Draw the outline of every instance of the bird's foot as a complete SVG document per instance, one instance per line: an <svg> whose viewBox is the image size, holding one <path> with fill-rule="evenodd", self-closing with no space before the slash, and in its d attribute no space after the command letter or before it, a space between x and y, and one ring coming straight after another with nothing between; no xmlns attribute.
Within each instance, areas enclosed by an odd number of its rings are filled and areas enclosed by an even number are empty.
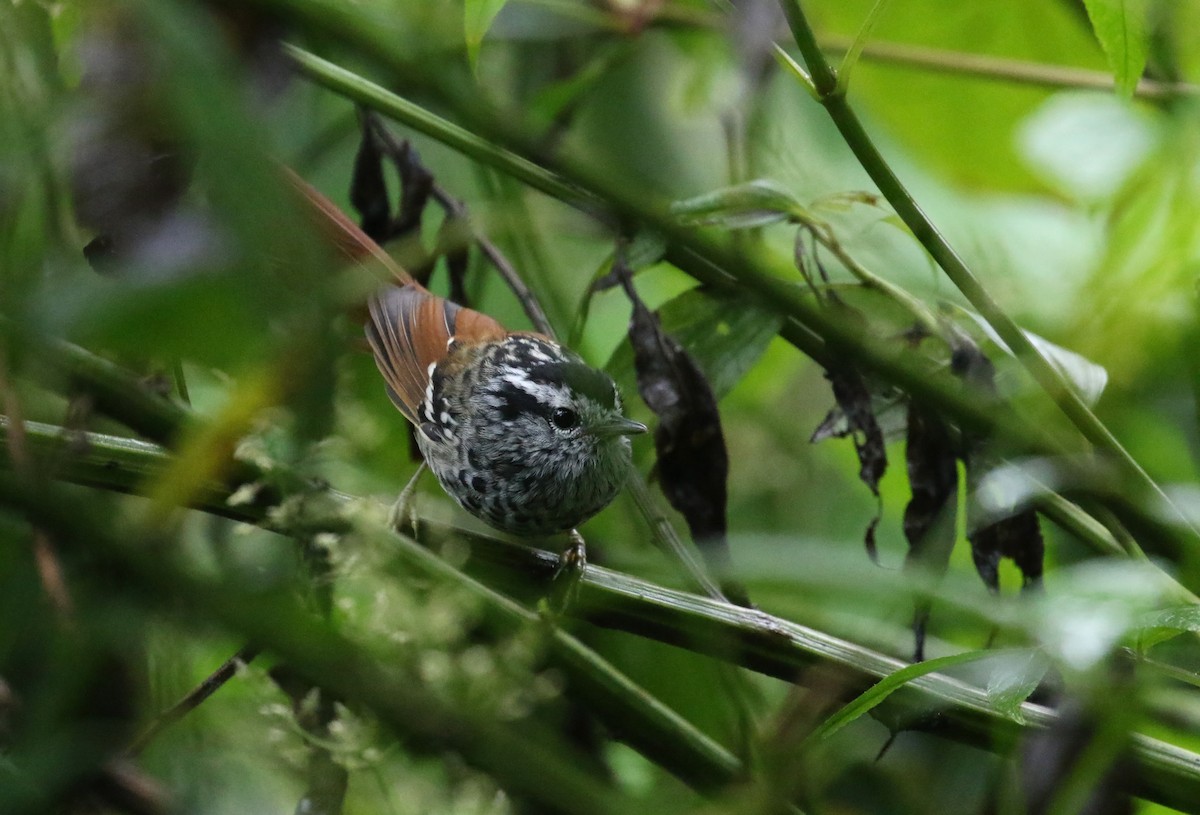
<svg viewBox="0 0 1200 815"><path fill-rule="evenodd" d="M415 492L417 483L426 468L426 463L422 462L412 477L400 493L390 509L388 517L388 526L400 534L410 534L415 538L418 531L418 517L415 510Z"/></svg>
<svg viewBox="0 0 1200 815"><path fill-rule="evenodd" d="M582 578L587 566L586 543L576 529L569 533L569 546L559 555L559 564L554 574L550 599L551 610L560 616L577 599Z"/></svg>

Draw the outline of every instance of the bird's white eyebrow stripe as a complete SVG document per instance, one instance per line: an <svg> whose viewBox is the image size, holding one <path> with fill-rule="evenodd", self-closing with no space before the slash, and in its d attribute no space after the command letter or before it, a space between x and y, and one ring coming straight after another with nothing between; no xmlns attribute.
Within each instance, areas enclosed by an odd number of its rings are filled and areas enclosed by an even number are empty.
<svg viewBox="0 0 1200 815"><path fill-rule="evenodd" d="M501 380L520 390L533 396L543 393L547 390L547 386L530 380L521 370L513 369L510 373L506 373L501 376Z"/></svg>

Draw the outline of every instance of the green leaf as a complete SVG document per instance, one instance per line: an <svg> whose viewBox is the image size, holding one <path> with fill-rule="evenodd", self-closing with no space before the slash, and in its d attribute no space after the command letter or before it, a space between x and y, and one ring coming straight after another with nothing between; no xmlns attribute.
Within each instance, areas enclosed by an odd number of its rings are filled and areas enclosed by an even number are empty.
<svg viewBox="0 0 1200 815"><path fill-rule="evenodd" d="M1094 32L1107 57L1114 75L1117 91L1125 97L1131 97L1144 70L1147 53L1147 0L1083 0Z"/></svg>
<svg viewBox="0 0 1200 815"><path fill-rule="evenodd" d="M476 71L479 54L483 40L496 16L506 4L507 0L465 0L464 7L464 30L467 55L472 71Z"/></svg>
<svg viewBox="0 0 1200 815"><path fill-rule="evenodd" d="M1107 369L1075 352L1058 345L1034 333L1022 330L1026 337L1049 362L1055 368L1071 383L1082 400L1089 405L1096 405L1108 382ZM979 315L964 309L964 313L968 314L978 325L991 342L1011 356L1012 352L990 325Z"/></svg>
<svg viewBox="0 0 1200 815"><path fill-rule="evenodd" d="M986 690L989 700L996 709L1017 721L1024 721L1021 711L1021 706L1038 686L1049 667L1049 659L1039 650L1031 649L1027 651L1014 653L1011 658L1000 660L995 668L990 672Z"/></svg>
<svg viewBox="0 0 1200 815"><path fill-rule="evenodd" d="M695 197L676 202L671 207L671 213L688 225L715 225L730 229L746 229L789 220L811 220L807 209L790 191L773 181L760 179L740 185L724 188Z"/></svg>
<svg viewBox="0 0 1200 815"><path fill-rule="evenodd" d="M1030 341L1067 380L1071 382L1083 400L1090 405L1095 405L1107 384L1108 376L1106 369L1083 356L1051 342L1036 334L1025 332Z"/></svg>
<svg viewBox="0 0 1200 815"><path fill-rule="evenodd" d="M888 210L887 206L878 194L857 190L837 192L820 197L812 202L812 209L825 210L833 212L844 212L850 210L855 204Z"/></svg>
<svg viewBox="0 0 1200 815"><path fill-rule="evenodd" d="M1137 645L1143 651L1161 642L1171 639L1181 633L1200 632L1200 606L1189 605L1153 611L1138 619L1137 630Z"/></svg>
<svg viewBox="0 0 1200 815"><path fill-rule="evenodd" d="M814 730L810 738L814 741L827 738L882 703L893 693L911 681L946 668L997 656L997 651L979 650L933 659L907 666L884 677L869 689L833 714Z"/></svg>
<svg viewBox="0 0 1200 815"><path fill-rule="evenodd" d="M756 305L749 297L691 290L670 301L658 311L664 330L678 341L695 359L707 377L718 399L730 392L761 356L781 326L780 317ZM622 385L635 382L632 350L626 339L617 349L608 366L609 371Z"/></svg>
<svg viewBox="0 0 1200 815"><path fill-rule="evenodd" d="M598 54L579 70L567 78L547 84L535 93L528 107L531 117L547 126L579 102L601 82L626 53L627 44L622 42L599 48Z"/></svg>

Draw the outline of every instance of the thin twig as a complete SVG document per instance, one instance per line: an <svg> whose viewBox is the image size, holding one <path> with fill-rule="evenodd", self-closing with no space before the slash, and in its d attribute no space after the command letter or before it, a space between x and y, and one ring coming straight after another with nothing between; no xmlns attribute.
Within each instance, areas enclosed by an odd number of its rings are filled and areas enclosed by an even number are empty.
<svg viewBox="0 0 1200 815"><path fill-rule="evenodd" d="M472 238L483 254L500 275L518 300L533 326L540 332L553 339L556 338L556 334L537 297L529 288L515 268L495 243L479 230L470 218L465 204L453 196L443 187L435 182L432 188L432 195L448 214L455 218L463 219L468 225Z"/></svg>
<svg viewBox="0 0 1200 815"><path fill-rule="evenodd" d="M861 52L861 58L885 63L923 68L941 72L1057 89L1073 89L1111 91L1115 88L1114 76L1109 72L1057 65L899 43L877 41L865 44ZM1182 82L1167 82L1142 78L1135 87L1134 95L1145 99L1167 99L1200 94L1200 86ZM820 41L821 48L832 53L848 53L853 41L844 37L823 37Z"/></svg>
<svg viewBox="0 0 1200 815"><path fill-rule="evenodd" d="M260 649L247 644L240 649L173 706L159 714L141 734L131 743L126 752L129 757L137 757L165 729L180 720L210 697L234 676L242 666L249 663L260 653Z"/></svg>

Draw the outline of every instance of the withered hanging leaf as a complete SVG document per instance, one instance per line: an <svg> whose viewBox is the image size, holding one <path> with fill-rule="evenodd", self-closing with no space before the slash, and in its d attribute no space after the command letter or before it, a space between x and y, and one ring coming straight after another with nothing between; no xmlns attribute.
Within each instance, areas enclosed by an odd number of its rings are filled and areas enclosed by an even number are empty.
<svg viewBox="0 0 1200 815"><path fill-rule="evenodd" d="M870 392L861 374L847 363L839 368L826 370L825 376L830 383L836 403L846 418L860 464L859 479L879 498L878 484L887 468L886 446L883 433L874 413ZM875 532L881 517L882 506L869 524L864 535L864 544L872 561L877 561Z"/></svg>
<svg viewBox="0 0 1200 815"><path fill-rule="evenodd" d="M391 238L391 205L383 169L383 153L378 135L364 115L360 143L355 157L350 192L350 203L360 215L360 225L366 234L380 244Z"/></svg>
<svg viewBox="0 0 1200 815"><path fill-rule="evenodd" d="M907 471L912 496L904 512L903 529L910 548L905 560L905 571L916 569L931 577L939 577L945 573L956 536L957 454L948 428L938 416L911 403L908 410L906 454ZM915 640L914 661L922 661L924 657L924 640L931 602L928 597L918 597L915 601L913 628Z"/></svg>
<svg viewBox="0 0 1200 815"><path fill-rule="evenodd" d="M872 410L886 441L896 441L907 433L907 402L900 393L894 389L878 390L872 383L868 385L872 390ZM854 430L841 407L835 404L828 412L811 436L809 441L814 444L833 438L844 438L851 435Z"/></svg>
<svg viewBox="0 0 1200 815"><path fill-rule="evenodd" d="M737 293L692 289L667 302L655 312L661 329L676 340L703 371L718 400L729 393L763 355L782 323L778 315L765 309L751 297ZM635 379L634 355L631 345L622 343L610 359L607 369L618 383L633 383Z"/></svg>
<svg viewBox="0 0 1200 815"><path fill-rule="evenodd" d="M883 434L874 413L870 394L864 379L857 370L848 365L834 370L826 371L825 375L831 386L835 400L846 417L860 463L859 477L875 495L879 495L878 484L887 467L887 460Z"/></svg>
<svg viewBox="0 0 1200 815"><path fill-rule="evenodd" d="M639 393L659 419L655 434L658 473L662 490L671 505L684 516L697 546L733 601L748 605L744 589L727 582L732 563L726 533L728 459L715 394L698 365L678 342L663 331L657 317L643 303L632 285L632 272L620 256L613 265L634 308L629 329Z"/></svg>
<svg viewBox="0 0 1200 815"><path fill-rule="evenodd" d="M1014 561L1023 574L1023 589L1030 590L1040 586L1043 570L1044 544L1036 513L1033 509L1024 509L1014 514L973 530L968 535L976 568L985 584L993 591L999 591L998 569L1001 557L1008 557Z"/></svg>
<svg viewBox="0 0 1200 815"><path fill-rule="evenodd" d="M989 507L989 518L978 518L980 508L977 500L968 502L967 522L973 560L980 577L991 591L999 591L999 562L1005 556L1014 561L1023 574L1023 590L1032 590L1040 586L1043 569L1044 545L1036 512L1030 508L1009 507L1008 513L1000 507ZM960 334L952 353L950 370L985 396L995 396L995 367L972 340ZM962 456L966 470L968 490L973 493L989 465L986 444L978 438L964 439L965 450Z"/></svg>
<svg viewBox="0 0 1200 815"><path fill-rule="evenodd" d="M404 237L419 232L422 216L430 198L434 180L433 175L422 165L418 153L406 139L401 145L400 151L392 156L400 173L401 189L401 198L398 214L393 226L392 237Z"/></svg>
<svg viewBox="0 0 1200 815"><path fill-rule="evenodd" d="M351 202L364 218L364 230L379 243L410 236L419 236L422 218L431 197L434 181L433 175L422 165L418 153L407 140L397 140L383 125L375 114L365 111L361 116L362 137L351 191ZM379 234L372 233L365 225L368 214L377 219L380 206L390 212L382 170L382 161L385 157L392 162L398 171L400 182L400 201L396 216L386 222ZM410 272L419 280L426 279L431 268L409 268ZM363 173L360 179L360 163Z"/></svg>

